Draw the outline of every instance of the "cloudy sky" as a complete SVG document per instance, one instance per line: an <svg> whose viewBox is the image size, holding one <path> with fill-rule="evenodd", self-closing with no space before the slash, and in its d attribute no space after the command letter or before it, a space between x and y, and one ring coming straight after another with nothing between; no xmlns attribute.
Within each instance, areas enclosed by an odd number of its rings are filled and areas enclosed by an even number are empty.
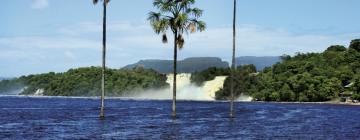
<svg viewBox="0 0 360 140"><path fill-rule="evenodd" d="M11 77L36 73L40 73L53 71L58 72L66 71L70 68L90 66L101 66L101 6L92 4L91 0L3 0L0 6L0 77ZM276 56L284 54L292 55L297 52L319 52L333 44L348 45L350 40L360 37L360 19L358 8L360 0L238 0L237 47L237 56ZM108 12L108 66L112 68L119 68L127 64L136 62L141 59L171 59L172 55L171 43L162 45L161 37L153 33L146 19L149 11L155 10L152 6L152 0L111 0ZM231 55L232 17L232 0L198 0L196 6L204 10L203 20L207 23L208 28L205 32L192 34L186 39L185 48L178 53L180 58L199 56L214 56L229 60Z"/></svg>

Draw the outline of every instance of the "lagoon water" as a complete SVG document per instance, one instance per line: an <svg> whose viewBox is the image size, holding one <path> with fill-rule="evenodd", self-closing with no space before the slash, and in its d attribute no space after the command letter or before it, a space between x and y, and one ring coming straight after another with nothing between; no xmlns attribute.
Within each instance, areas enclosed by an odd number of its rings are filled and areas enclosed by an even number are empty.
<svg viewBox="0 0 360 140"><path fill-rule="evenodd" d="M171 108L171 101L167 100L145 100L111 99L106 99L106 120L98 120L99 108L99 99L89 98L64 98L58 97L54 98L34 97L2 96L0 99L0 139L112 139L220 139L321 139L360 139L360 106L333 105L319 104L288 104L266 103L236 103L236 118L232 119L228 117L228 110L229 104L225 102L201 101L178 101L177 108L178 114L178 118L174 120L170 116Z"/></svg>

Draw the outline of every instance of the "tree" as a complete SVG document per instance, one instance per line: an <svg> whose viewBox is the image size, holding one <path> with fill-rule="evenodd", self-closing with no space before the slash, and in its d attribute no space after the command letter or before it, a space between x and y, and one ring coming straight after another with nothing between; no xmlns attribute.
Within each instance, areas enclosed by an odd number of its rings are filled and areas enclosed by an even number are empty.
<svg viewBox="0 0 360 140"><path fill-rule="evenodd" d="M328 47L326 51L333 51L338 52L342 52L348 50L342 45L333 45L329 47Z"/></svg>
<svg viewBox="0 0 360 140"><path fill-rule="evenodd" d="M224 85L223 89L220 89L216 94L215 98L218 100L231 100L232 96L231 94L231 90L233 90L234 95L233 93L234 98L237 97L241 96L241 94L248 95L251 91L252 88L257 85L257 80L255 75L257 75L253 73L257 71L256 70L255 66L251 64L252 65L247 65L239 66L235 71L233 75L229 75L225 80L223 85ZM232 79L234 79L234 84L232 88L231 86Z"/></svg>
<svg viewBox="0 0 360 140"><path fill-rule="evenodd" d="M231 73L231 93L230 110L230 117L234 117L234 110L233 112L234 108L234 77L235 77L234 75L236 67L235 66L235 58L236 42L236 0L234 0L233 17L233 41L232 56Z"/></svg>
<svg viewBox="0 0 360 140"><path fill-rule="evenodd" d="M349 48L353 49L359 52L360 52L360 39L354 39L356 40L352 40L350 44L350 47Z"/></svg>
<svg viewBox="0 0 360 140"><path fill-rule="evenodd" d="M193 8L192 5L195 4L195 0L154 0L153 4L160 12L150 12L148 19L152 27L156 34L163 33L162 39L163 43L167 43L167 37L166 32L170 29L174 36L174 49L173 72L173 77L174 75L173 84L173 93L172 116L176 118L176 86L177 64L177 50L183 48L185 41L183 35L185 33L193 33L197 31L204 31L206 27L205 22L198 20L201 16L204 11L198 8Z"/></svg>
<svg viewBox="0 0 360 140"><path fill-rule="evenodd" d="M355 100L360 100L360 74L359 74L355 75L355 76L353 80L353 84L351 85L352 91L353 95L352 93L352 99Z"/></svg>
<svg viewBox="0 0 360 140"><path fill-rule="evenodd" d="M110 0L102 0L103 2L103 33L102 46L103 44L102 51L102 73L101 92L102 90L101 99L101 104L100 117L101 119L104 118L104 107L105 89L105 79L106 55L106 10L107 4L108 4ZM96 4L100 1L98 0L93 0L93 4Z"/></svg>
<svg viewBox="0 0 360 140"><path fill-rule="evenodd" d="M357 74L354 79L354 84L352 86L354 94L355 93L360 94L360 74Z"/></svg>
<svg viewBox="0 0 360 140"><path fill-rule="evenodd" d="M288 84L284 84L280 91L280 97L281 101L294 101L296 97L295 97L296 95L295 94L290 88Z"/></svg>

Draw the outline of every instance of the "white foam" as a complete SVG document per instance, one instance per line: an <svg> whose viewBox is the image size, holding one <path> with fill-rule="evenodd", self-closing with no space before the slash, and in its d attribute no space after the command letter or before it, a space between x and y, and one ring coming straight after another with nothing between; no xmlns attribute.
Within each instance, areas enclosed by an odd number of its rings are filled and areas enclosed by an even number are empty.
<svg viewBox="0 0 360 140"><path fill-rule="evenodd" d="M225 80L227 76L221 76L215 77L215 79L210 81L206 81L202 87L196 86L197 85L191 83L190 78L191 78L191 74L181 73L182 74L177 74L177 96L176 98L180 100L187 100L208 101L214 101L215 99L215 92L222 88ZM161 89L150 89L139 93L131 94L130 93L131 98L149 99L162 100L168 100L172 99L173 95L172 96L173 82L173 74L168 74L167 77L167 81L166 81L170 86L169 88Z"/></svg>

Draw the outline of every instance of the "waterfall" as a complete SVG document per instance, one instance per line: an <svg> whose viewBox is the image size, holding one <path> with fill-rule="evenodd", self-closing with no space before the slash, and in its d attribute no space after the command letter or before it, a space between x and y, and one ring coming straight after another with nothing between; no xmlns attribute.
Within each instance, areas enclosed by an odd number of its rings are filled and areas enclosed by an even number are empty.
<svg viewBox="0 0 360 140"><path fill-rule="evenodd" d="M200 87L194 84L192 84L190 78L191 78L191 74L185 73L180 73L182 74L177 74L177 99L182 100L198 100L211 101L215 100L215 92L222 88L225 80L227 76L218 76L213 80L204 82L203 86ZM173 79L173 74L169 74L168 73L166 82L170 85L170 88L163 89L159 90L147 90L141 93L134 95L136 98L151 99L172 99Z"/></svg>
<svg viewBox="0 0 360 140"><path fill-rule="evenodd" d="M208 96L212 98L213 99L215 99L215 95L216 91L221 90L219 89L223 88L223 85L226 78L226 76L216 76L214 80L208 81L205 82L202 88L203 92L204 93Z"/></svg>
<svg viewBox="0 0 360 140"><path fill-rule="evenodd" d="M217 77L213 80L209 81L206 81L202 87L200 87L194 84L192 84L190 78L191 78L191 74L182 73L177 75L177 98L183 100L215 100L215 92L219 90L219 89L223 87L223 84L226 77L225 76ZM168 76L167 74L167 80L166 82L170 84L170 90L174 89L173 88L173 74L169 74Z"/></svg>

